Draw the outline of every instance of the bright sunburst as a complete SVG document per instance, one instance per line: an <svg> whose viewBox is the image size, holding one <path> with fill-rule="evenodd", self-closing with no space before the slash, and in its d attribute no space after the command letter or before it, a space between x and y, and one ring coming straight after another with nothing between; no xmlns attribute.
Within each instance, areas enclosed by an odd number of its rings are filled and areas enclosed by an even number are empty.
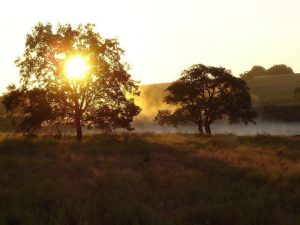
<svg viewBox="0 0 300 225"><path fill-rule="evenodd" d="M80 80L85 78L90 68L89 64L86 58L82 56L78 55L74 55L67 59L67 60L65 64L65 73L69 80Z"/></svg>

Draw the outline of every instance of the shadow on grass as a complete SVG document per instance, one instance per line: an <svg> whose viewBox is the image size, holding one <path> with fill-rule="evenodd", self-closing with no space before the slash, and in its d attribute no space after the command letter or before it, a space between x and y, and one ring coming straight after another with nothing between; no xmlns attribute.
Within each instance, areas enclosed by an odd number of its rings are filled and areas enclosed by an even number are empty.
<svg viewBox="0 0 300 225"><path fill-rule="evenodd" d="M300 152L300 138L298 137L284 136L261 135L258 135L254 136L242 136L238 137L239 142L242 144L249 144L257 146L266 147L285 147L292 150L299 150Z"/></svg>
<svg viewBox="0 0 300 225"><path fill-rule="evenodd" d="M74 225L78 224L147 225L171 224L176 225L247 225L268 224L277 225L300 224L300 194L298 194L300 186L300 179L296 178L275 183L267 177L262 177L254 170L234 167L218 159L201 157L196 157L188 151L183 151L168 144L152 142L150 134L144 135L135 135L118 134L114 135L98 135L89 137L80 143L68 138L60 140L44 139L5 139L0 144L0 224L14 225L23 224L65 224ZM208 143L218 145L217 139ZM201 148L206 147L201 144Z"/></svg>

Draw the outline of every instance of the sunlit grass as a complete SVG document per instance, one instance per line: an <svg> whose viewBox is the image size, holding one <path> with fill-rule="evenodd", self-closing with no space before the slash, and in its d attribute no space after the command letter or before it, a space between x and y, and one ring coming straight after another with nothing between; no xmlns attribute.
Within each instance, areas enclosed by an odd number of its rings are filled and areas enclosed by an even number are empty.
<svg viewBox="0 0 300 225"><path fill-rule="evenodd" d="M64 137L59 141L46 136L38 138L4 137L0 142L0 224L103 224L188 225L207 224L218 225L299 224L300 220L300 166L300 143L297 138L268 136L240 137L232 135L223 135L212 137L203 137L196 135L170 134L153 134L119 133L87 136L80 144L72 137Z"/></svg>

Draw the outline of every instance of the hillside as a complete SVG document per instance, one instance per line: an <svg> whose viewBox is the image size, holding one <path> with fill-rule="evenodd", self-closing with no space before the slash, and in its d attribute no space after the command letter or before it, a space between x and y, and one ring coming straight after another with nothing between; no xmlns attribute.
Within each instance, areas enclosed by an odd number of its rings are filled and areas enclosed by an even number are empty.
<svg viewBox="0 0 300 225"><path fill-rule="evenodd" d="M294 88L300 87L300 74L296 74L292 75L274 75L258 76L253 79L248 81L254 104L265 105L281 105L296 104L300 104L300 101L294 97L293 92Z"/></svg>
<svg viewBox="0 0 300 225"><path fill-rule="evenodd" d="M276 120L288 122L300 121L300 100L299 100L293 96L293 89L300 86L300 74L296 74L294 75L269 75L256 77L248 82L254 105L259 110L261 118L264 120L269 120L273 121ZM169 83L160 83L162 84L141 85L140 87L141 95L136 99L136 103L142 107L142 112L135 118L134 125L140 131L158 130L162 129L155 124L154 125L153 120L158 110L170 107L161 101L167 92L163 91L168 87ZM3 130L12 129L5 117L5 111L3 105L0 103L0 130L5 131ZM184 132L192 130L188 127L187 130L180 130ZM174 131L172 127L169 131Z"/></svg>
<svg viewBox="0 0 300 225"><path fill-rule="evenodd" d="M168 107L163 101L163 99L166 93L165 90L168 87L169 83L159 83L161 84L141 85L140 88L141 94L140 96L136 98L136 102L142 109L142 110L141 114L137 117L145 119L148 118L152 120L154 115L157 113L158 109L162 109L166 107Z"/></svg>
<svg viewBox="0 0 300 225"><path fill-rule="evenodd" d="M293 75L274 75L262 76L256 77L248 82L250 89L253 101L255 105L266 105L264 104L273 105L271 104L279 105L296 104L300 103L293 95L293 91L295 87L300 87L300 74ZM162 101L166 93L164 90L168 87L169 83L159 83L161 84L140 85L141 96L137 98L136 102L143 108L142 116L155 114L157 110L166 106ZM0 103L0 116L5 114L4 106ZM0 96L0 102L2 99Z"/></svg>
<svg viewBox="0 0 300 225"><path fill-rule="evenodd" d="M277 105L281 106L284 105L299 105L300 101L293 96L293 91L296 87L300 87L300 74L293 75L272 75L262 76L256 77L248 82L254 106ZM140 86L141 96L137 99L137 103L142 106L143 110L139 118L153 118L153 115L156 114L157 110L167 106L161 102L166 93L164 90L168 87L169 83L162 83L158 84L144 85Z"/></svg>

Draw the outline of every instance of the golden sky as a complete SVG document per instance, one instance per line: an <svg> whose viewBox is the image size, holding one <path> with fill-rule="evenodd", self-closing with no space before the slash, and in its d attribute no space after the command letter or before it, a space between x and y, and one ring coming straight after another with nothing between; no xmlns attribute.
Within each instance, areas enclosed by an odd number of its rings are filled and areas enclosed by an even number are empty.
<svg viewBox="0 0 300 225"><path fill-rule="evenodd" d="M274 64L284 63L292 67L295 72L300 72L300 0L294 0L104 0L67 0L53 0L49 1L33 0L11 0L9 1L1 1L0 14L1 18L0 23L1 28L0 45L0 69L1 73L0 92L4 91L7 85L18 80L18 71L14 64L16 57L21 55L24 49L25 36L37 22L68 23L74 24L90 22L97 24L97 30L102 36L111 38L115 37L119 39L121 46L126 52L125 59L132 67L131 73L135 79L141 81L142 84L164 82L175 80L183 69L197 63L216 66L222 66L232 70L234 75L238 75L254 65L261 65L267 68Z"/></svg>

